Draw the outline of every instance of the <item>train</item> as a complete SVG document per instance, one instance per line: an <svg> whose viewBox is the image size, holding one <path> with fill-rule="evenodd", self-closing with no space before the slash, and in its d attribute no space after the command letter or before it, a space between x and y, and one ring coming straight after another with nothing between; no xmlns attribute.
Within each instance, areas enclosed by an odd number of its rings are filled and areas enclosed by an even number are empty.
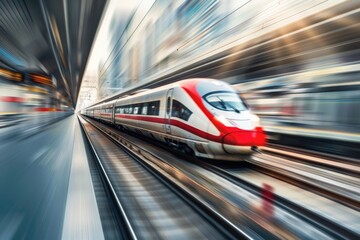
<svg viewBox="0 0 360 240"><path fill-rule="evenodd" d="M251 111L246 103L229 84L219 80L202 78L196 78L183 80L152 89L140 91L108 102L97 104L82 110L81 114L94 119L113 125L120 129L134 132L164 143L183 152L202 158L220 160L242 160L256 152L266 144L266 135L260 123L260 118Z"/></svg>

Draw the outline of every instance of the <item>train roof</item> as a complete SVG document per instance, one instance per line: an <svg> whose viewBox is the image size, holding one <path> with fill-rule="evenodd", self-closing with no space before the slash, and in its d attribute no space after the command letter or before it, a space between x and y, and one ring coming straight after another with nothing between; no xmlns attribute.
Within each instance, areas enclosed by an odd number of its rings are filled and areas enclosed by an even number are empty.
<svg viewBox="0 0 360 240"><path fill-rule="evenodd" d="M188 79L182 80L155 88L151 89L143 89L136 91L132 93L110 101L101 103L91 107L89 109L105 105L112 104L116 101L119 100L129 99L155 92L171 88L180 87L184 89L189 92L193 92L195 94L199 94L202 96L209 92L218 91L235 91L228 83L214 79L208 78L192 78Z"/></svg>

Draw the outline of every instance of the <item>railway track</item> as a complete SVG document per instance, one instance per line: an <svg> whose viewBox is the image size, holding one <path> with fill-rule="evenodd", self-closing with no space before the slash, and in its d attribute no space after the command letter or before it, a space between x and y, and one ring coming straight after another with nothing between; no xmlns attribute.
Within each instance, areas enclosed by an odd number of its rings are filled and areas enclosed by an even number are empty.
<svg viewBox="0 0 360 240"><path fill-rule="evenodd" d="M240 209L222 195L199 183L190 177L191 173L186 172L164 159L164 157L142 148L137 143L130 141L126 134L122 137L116 130L106 125L90 119L86 118L91 124L110 138L115 142L126 148L137 156L137 160L143 161L142 163L156 172L161 173L163 178L177 190L180 191L185 201L196 202L196 207L205 213L205 217L210 219L225 229L226 232L235 238L261 239L278 239L280 235L284 238L292 237L291 233L282 230L272 224L268 224L265 228L257 222L259 220L252 216L248 216L251 211ZM274 229L278 229L276 233L279 236L274 235Z"/></svg>
<svg viewBox="0 0 360 240"><path fill-rule="evenodd" d="M300 149L292 147L269 143L267 147L262 148L263 153L270 154L270 155L291 158L292 161L303 163L306 163L326 169L338 171L345 174L356 176L360 175L360 159L338 156L331 154L322 153L309 150Z"/></svg>
<svg viewBox="0 0 360 240"><path fill-rule="evenodd" d="M114 198L119 212L120 212L126 225L128 239L159 238L214 238L218 239L227 238L246 238L250 239L251 237L211 210L206 208L205 204L194 200L186 190L181 190L181 187L175 187L175 183L170 183L168 179L149 165L143 163L139 156L139 150L127 143L123 142L125 148L119 147L115 139L111 139L108 135L80 117L81 124L90 143L99 165ZM149 158L151 157L144 152L143 155Z"/></svg>
<svg viewBox="0 0 360 240"><path fill-rule="evenodd" d="M325 232L331 236L336 239L356 239L360 236L358 234L342 226L342 225L320 215L279 195L275 194L271 197L263 194L264 189L244 179L239 177L231 170L227 170L219 167L212 164L202 163L201 165L205 168L214 173L243 188L257 196L265 198L268 201L273 203L274 205L286 210L299 218L311 223L313 225ZM247 163L247 166L252 164Z"/></svg>
<svg viewBox="0 0 360 240"><path fill-rule="evenodd" d="M129 229L125 217L123 216L122 207L119 203L117 198L114 194L112 186L106 173L104 173L100 159L98 159L94 151L94 147L88 138L87 134L82 127L81 123L82 133L87 144L85 144L85 148L87 152L88 161L91 177L93 183L94 191L97 203L102 226L105 239L132 239L131 229Z"/></svg>
<svg viewBox="0 0 360 240"><path fill-rule="evenodd" d="M327 221L327 219L323 217L313 213L309 210L295 205L288 199L286 204L282 203L276 203L276 206L286 210L305 221L317 223L313 226L316 226L330 236L341 239L350 239L354 236L357 236L356 233L352 232L338 224L331 221ZM225 209L229 206L233 208L232 204L223 204L229 202L221 196L219 197L219 193L215 194L210 191L204 191L204 189L195 182L195 185L185 186L194 191L198 193L194 198L200 199L205 195L209 195L212 200L207 202L208 207L220 206L219 209ZM182 168L175 164L170 166L164 159L153 159L152 163L149 163L157 169L161 164L160 171L165 171L167 168L176 173L169 177L179 180L180 179L184 180L185 179L187 180L181 182L183 183L187 181L191 182L188 176L182 174L181 171L185 172ZM111 136L117 141L122 141L136 152L138 151L142 152L145 150L133 146L137 144L125 143L129 141L120 138L119 135L125 135L122 133L116 133L117 131L103 124L90 120L95 124L101 126L105 132ZM231 215L233 218L233 214L226 213L222 213L222 218L228 214L227 221L231 223L232 226L236 225L236 221L231 220ZM260 189L255 187L256 191L254 190L250 191L258 196L261 191ZM230 179L221 175L223 178L241 186L238 182ZM243 218L244 213L238 213L237 219ZM254 229L258 230L262 227L256 226ZM285 232L280 233L284 236L289 233ZM153 154L147 153L152 156L148 158L154 158ZM302 212L306 212L306 214L299 215ZM177 171L174 170L174 165L177 169L178 167ZM247 224L251 223L250 219ZM216 182L211 184L216 185ZM188 173L189 176L192 173ZM277 197L276 199L282 199ZM249 212L245 213L249 215ZM336 231L332 230L336 228ZM217 172L216 174L220 176Z"/></svg>
<svg viewBox="0 0 360 240"><path fill-rule="evenodd" d="M334 162L331 169L328 168L324 169L310 163L320 158L312 157L310 161L306 160L300 161L301 157L296 153L296 159L293 158L293 153L280 152L276 151L276 155L266 153L253 157L248 164L250 168L294 185L299 186L310 191L326 197L358 211L360 211L360 186L360 181L358 177L360 174L360 168L354 166L350 169L352 174L345 174L344 171L348 172L343 168L339 172L339 168L350 165L343 164L339 165ZM309 159L309 156L303 156L302 159ZM317 160L322 162L322 160Z"/></svg>

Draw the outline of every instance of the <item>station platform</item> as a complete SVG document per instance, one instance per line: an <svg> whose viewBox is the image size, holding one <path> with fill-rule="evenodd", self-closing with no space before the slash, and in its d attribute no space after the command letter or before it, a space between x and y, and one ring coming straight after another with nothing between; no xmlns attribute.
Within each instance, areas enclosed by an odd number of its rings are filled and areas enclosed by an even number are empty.
<svg viewBox="0 0 360 240"><path fill-rule="evenodd" d="M51 127L42 128L32 134L18 135L17 140L1 139L0 148L0 239L104 239L100 218L93 187L82 134L76 115L72 115L51 125Z"/></svg>

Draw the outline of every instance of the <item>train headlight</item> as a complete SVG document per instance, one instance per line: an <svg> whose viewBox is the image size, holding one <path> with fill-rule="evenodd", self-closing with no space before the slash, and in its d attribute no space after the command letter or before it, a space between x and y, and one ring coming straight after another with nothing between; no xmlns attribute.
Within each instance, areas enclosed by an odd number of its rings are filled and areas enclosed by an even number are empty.
<svg viewBox="0 0 360 240"><path fill-rule="evenodd" d="M217 120L218 121L222 123L223 125L228 126L233 126L231 127L235 126L229 122L223 115L216 115L215 117Z"/></svg>

